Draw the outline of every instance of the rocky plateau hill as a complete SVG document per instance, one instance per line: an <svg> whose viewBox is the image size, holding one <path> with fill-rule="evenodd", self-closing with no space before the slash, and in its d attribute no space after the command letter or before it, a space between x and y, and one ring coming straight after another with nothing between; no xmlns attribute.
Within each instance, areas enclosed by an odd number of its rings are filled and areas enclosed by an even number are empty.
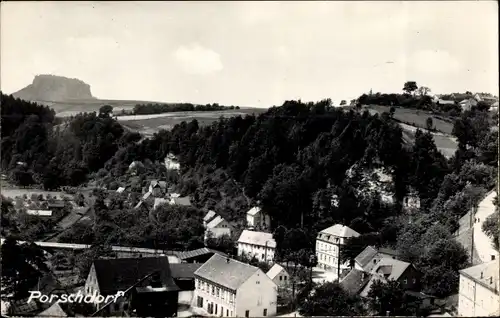
<svg viewBox="0 0 500 318"><path fill-rule="evenodd" d="M13 94L14 97L30 101L65 101L78 99L81 100L96 99L92 95L90 85L78 79L75 79L52 75L37 75L31 84Z"/></svg>

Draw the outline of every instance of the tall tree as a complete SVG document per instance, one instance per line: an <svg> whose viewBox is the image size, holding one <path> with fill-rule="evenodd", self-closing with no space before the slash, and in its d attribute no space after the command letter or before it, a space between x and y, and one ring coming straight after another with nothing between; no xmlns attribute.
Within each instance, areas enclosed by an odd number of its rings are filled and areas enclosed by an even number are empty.
<svg viewBox="0 0 500 318"><path fill-rule="evenodd" d="M403 91L404 91L408 94L413 94L416 90L417 92L418 87L416 82L414 81L408 81L404 84Z"/></svg>
<svg viewBox="0 0 500 318"><path fill-rule="evenodd" d="M348 316L363 315L364 313L362 303L358 297L349 295L338 283L326 283L318 287L305 298L299 309L299 313L302 315L311 316Z"/></svg>

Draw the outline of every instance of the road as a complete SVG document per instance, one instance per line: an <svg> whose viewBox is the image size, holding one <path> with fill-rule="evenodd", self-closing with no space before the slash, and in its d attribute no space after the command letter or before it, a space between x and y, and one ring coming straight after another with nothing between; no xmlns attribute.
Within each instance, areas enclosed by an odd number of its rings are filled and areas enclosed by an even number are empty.
<svg viewBox="0 0 500 318"><path fill-rule="evenodd" d="M491 261L493 255L497 260L499 256L499 252L495 250L492 245L493 244L492 239L487 236L482 230L482 226L487 217L495 212L495 207L493 203L493 198L497 195L496 191L492 191L479 203L477 211L475 214L474 231L474 245L477 251L482 262L487 262Z"/></svg>

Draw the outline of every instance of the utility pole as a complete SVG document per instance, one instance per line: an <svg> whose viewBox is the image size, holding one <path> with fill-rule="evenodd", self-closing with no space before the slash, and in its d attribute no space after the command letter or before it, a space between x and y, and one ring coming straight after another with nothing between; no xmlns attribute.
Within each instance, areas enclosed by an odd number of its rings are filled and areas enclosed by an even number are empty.
<svg viewBox="0 0 500 318"><path fill-rule="evenodd" d="M264 256L264 260L267 264L267 253L268 241L266 241L265 244L265 249L264 253L265 251Z"/></svg>

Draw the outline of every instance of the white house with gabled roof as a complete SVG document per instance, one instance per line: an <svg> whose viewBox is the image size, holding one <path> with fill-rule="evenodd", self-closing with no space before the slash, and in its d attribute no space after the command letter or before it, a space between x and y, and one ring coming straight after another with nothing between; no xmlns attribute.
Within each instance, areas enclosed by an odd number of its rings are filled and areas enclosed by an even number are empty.
<svg viewBox="0 0 500 318"><path fill-rule="evenodd" d="M193 301L193 307L202 308L211 315L221 317L258 317L275 316L277 308L277 286L261 269L242 262L215 254L198 269L194 272L195 280L195 287Z"/></svg>
<svg viewBox="0 0 500 318"><path fill-rule="evenodd" d="M219 215L218 215L205 225L205 240L207 240L210 234L213 238L215 238L220 237L224 235L231 235L231 231L233 227L230 223Z"/></svg>
<svg viewBox="0 0 500 318"><path fill-rule="evenodd" d="M289 278L290 276L286 270L282 266L277 263L275 263L269 270L266 274L278 287L279 288L284 288L288 286L290 280Z"/></svg>
<svg viewBox="0 0 500 318"><path fill-rule="evenodd" d="M269 262L273 261L275 253L276 246L276 242L273 237L272 233L261 232L257 231L243 230L237 242L238 246L238 256L246 255L251 258L254 257L258 260L264 262Z"/></svg>
<svg viewBox="0 0 500 318"><path fill-rule="evenodd" d="M352 237L358 237L360 234L348 227L340 224L336 224L319 232L316 241L316 255L318 263L318 267L328 270L338 270L339 267L339 260L340 250L345 243L345 240ZM347 262L340 265L341 270L349 268L349 263Z"/></svg>

